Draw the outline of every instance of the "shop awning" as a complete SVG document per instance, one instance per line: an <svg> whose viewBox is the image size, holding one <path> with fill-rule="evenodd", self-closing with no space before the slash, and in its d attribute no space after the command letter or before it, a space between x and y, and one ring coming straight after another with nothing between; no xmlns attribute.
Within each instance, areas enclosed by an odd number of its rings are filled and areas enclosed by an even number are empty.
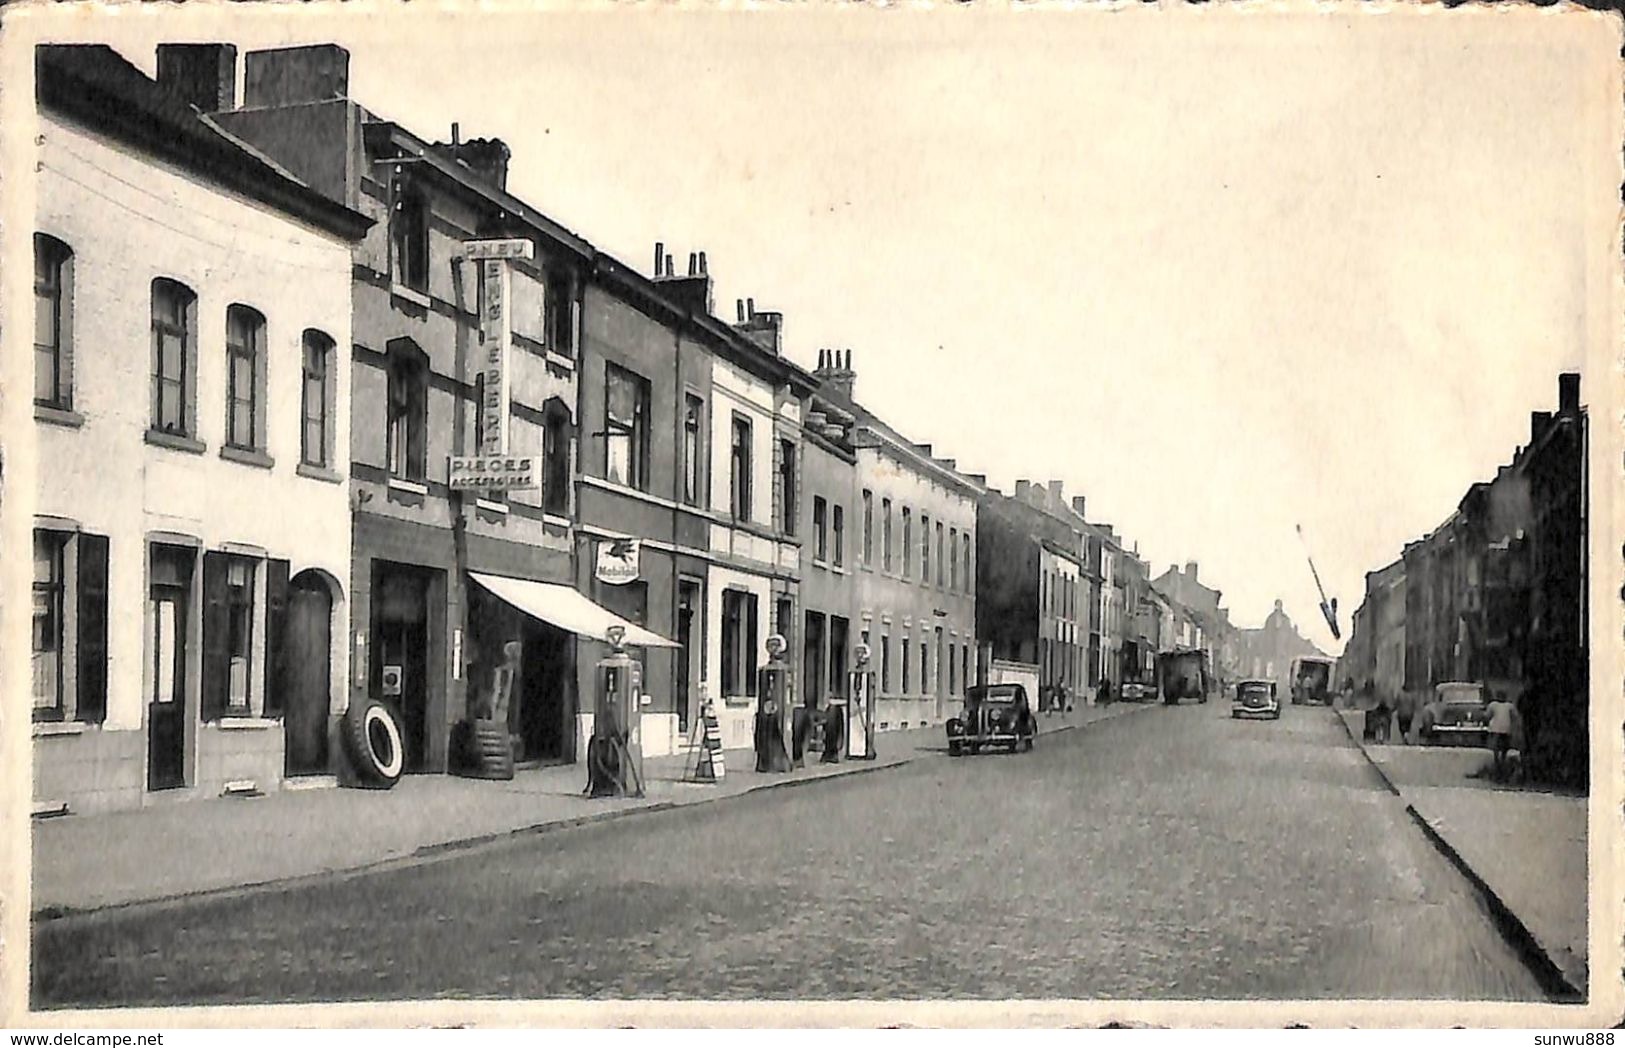
<svg viewBox="0 0 1625 1048"><path fill-rule="evenodd" d="M604 642L609 627L618 625L626 630L624 644L629 647L658 647L675 648L679 645L628 621L589 599L570 586L469 572L471 577L494 595L525 613L580 636Z"/></svg>

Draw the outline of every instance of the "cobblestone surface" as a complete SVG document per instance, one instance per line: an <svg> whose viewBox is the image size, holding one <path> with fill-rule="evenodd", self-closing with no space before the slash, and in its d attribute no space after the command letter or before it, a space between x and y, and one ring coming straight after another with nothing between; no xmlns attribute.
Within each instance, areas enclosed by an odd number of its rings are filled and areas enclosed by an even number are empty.
<svg viewBox="0 0 1625 1048"><path fill-rule="evenodd" d="M1419 997L1540 999L1537 983L1501 939L1463 880L1423 839L1327 710L1289 708L1280 722L1233 722L1216 704L1156 709L1043 741L1033 754L930 759L902 769L484 848L443 861L262 896L45 922L35 936L33 973L36 1004L209 1003L414 997L777 998L1236 998Z"/></svg>

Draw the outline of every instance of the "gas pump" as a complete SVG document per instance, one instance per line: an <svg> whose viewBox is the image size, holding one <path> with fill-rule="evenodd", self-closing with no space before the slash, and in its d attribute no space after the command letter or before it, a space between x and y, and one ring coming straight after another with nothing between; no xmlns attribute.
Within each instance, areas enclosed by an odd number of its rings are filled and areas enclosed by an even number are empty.
<svg viewBox="0 0 1625 1048"><path fill-rule="evenodd" d="M849 673L849 713L847 733L847 754L850 759L875 759L874 726L874 673L866 668L871 654L868 645L860 643L852 649L856 668Z"/></svg>
<svg viewBox="0 0 1625 1048"><path fill-rule="evenodd" d="M617 796L643 797L643 757L641 745L641 665L624 651L625 628L616 624L606 631L606 639L614 650L595 665L595 697L593 730L587 751L589 777L587 791L590 797Z"/></svg>
<svg viewBox="0 0 1625 1048"><path fill-rule="evenodd" d="M783 637L775 632L765 642L770 662L758 671L758 691L759 701L754 734L757 772L781 772L790 770L790 757L785 740L785 722L787 714L788 667L781 658L787 646Z"/></svg>

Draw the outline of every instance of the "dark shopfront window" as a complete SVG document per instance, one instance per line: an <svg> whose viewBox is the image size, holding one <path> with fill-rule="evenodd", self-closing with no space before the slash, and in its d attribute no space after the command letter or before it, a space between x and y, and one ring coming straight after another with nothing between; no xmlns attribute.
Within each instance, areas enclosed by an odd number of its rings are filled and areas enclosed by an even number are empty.
<svg viewBox="0 0 1625 1048"><path fill-rule="evenodd" d="M757 651L758 647L757 598L751 593L735 590L725 590L722 596L722 632L721 639L722 657L721 678L722 690L725 697L754 696L756 691Z"/></svg>

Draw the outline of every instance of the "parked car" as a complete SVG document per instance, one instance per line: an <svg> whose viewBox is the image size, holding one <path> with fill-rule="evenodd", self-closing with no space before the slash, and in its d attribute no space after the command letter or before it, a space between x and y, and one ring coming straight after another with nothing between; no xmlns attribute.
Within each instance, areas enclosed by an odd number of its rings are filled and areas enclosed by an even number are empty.
<svg viewBox="0 0 1625 1048"><path fill-rule="evenodd" d="M1031 751L1036 733L1036 723L1024 686L1014 683L975 685L967 690L964 710L961 716L950 718L946 725L950 755L957 756L964 752L975 754L984 747L1005 746L1013 753L1019 748Z"/></svg>
<svg viewBox="0 0 1625 1048"><path fill-rule="evenodd" d="M1275 681L1255 679L1241 681L1235 685L1231 708L1231 718L1256 717L1278 720L1282 714Z"/></svg>
<svg viewBox="0 0 1625 1048"><path fill-rule="evenodd" d="M1121 700L1127 702L1138 702L1155 701L1157 694L1156 684L1148 682L1128 681L1123 683L1121 690Z"/></svg>
<svg viewBox="0 0 1625 1048"><path fill-rule="evenodd" d="M1418 739L1426 745L1449 744L1475 746L1487 745L1490 714L1482 683L1447 682L1436 685L1434 699L1421 710L1417 727Z"/></svg>

